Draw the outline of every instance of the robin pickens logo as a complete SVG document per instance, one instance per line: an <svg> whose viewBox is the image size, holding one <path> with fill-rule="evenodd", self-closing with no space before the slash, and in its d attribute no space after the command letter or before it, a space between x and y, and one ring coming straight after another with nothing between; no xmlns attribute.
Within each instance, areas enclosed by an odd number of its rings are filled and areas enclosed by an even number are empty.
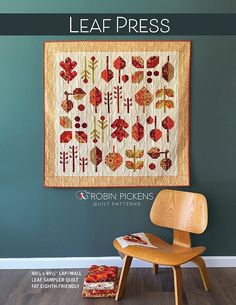
<svg viewBox="0 0 236 305"><path fill-rule="evenodd" d="M154 197L154 193L152 192L114 192L92 192L85 190L80 190L76 192L76 197L79 201L83 202L86 201L92 205L96 207L118 206L141 206L142 202L147 201L153 201Z"/></svg>
<svg viewBox="0 0 236 305"><path fill-rule="evenodd" d="M77 199L82 201L84 200L88 200L90 197L90 192L87 191L87 190L83 190L81 191L77 191L76 193L76 197Z"/></svg>

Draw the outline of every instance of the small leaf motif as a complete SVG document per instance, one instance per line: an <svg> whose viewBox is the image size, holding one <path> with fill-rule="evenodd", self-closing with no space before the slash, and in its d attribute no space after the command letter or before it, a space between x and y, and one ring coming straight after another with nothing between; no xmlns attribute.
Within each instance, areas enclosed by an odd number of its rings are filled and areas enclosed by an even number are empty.
<svg viewBox="0 0 236 305"><path fill-rule="evenodd" d="M134 152L131 150L126 150L125 153L128 158L133 158L134 156Z"/></svg>
<svg viewBox="0 0 236 305"><path fill-rule="evenodd" d="M135 169L138 169L139 170L143 168L144 164L144 162L142 161L137 161L135 164Z"/></svg>
<svg viewBox="0 0 236 305"><path fill-rule="evenodd" d="M166 100L165 103L167 108L172 109L170 108L174 108L174 104L173 101L169 100Z"/></svg>
<svg viewBox="0 0 236 305"><path fill-rule="evenodd" d="M143 157L144 153L144 150L138 150L136 151L135 152L135 158L139 158Z"/></svg>
<svg viewBox="0 0 236 305"><path fill-rule="evenodd" d="M72 121L66 116L60 116L60 125L64 128L72 128Z"/></svg>
<svg viewBox="0 0 236 305"><path fill-rule="evenodd" d="M156 108L160 109L164 107L164 102L166 101L163 100L161 100L156 103Z"/></svg>
<svg viewBox="0 0 236 305"><path fill-rule="evenodd" d="M144 68L144 60L139 56L132 56L132 65L137 68Z"/></svg>
<svg viewBox="0 0 236 305"><path fill-rule="evenodd" d="M125 164L127 169L134 169L134 163L130 161L126 161Z"/></svg>

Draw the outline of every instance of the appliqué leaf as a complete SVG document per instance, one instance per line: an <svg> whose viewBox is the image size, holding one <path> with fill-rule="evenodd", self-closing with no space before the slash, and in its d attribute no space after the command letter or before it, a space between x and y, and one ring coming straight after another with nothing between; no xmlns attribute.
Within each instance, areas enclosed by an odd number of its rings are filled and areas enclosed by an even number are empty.
<svg viewBox="0 0 236 305"><path fill-rule="evenodd" d="M143 80L144 76L144 72L142 71L137 71L133 73L131 77L132 83L139 83Z"/></svg>
<svg viewBox="0 0 236 305"><path fill-rule="evenodd" d="M170 108L174 108L174 104L173 101L169 100L167 100L165 101L166 107L170 109Z"/></svg>
<svg viewBox="0 0 236 305"><path fill-rule="evenodd" d="M125 153L128 158L133 158L134 156L134 152L131 150L126 150Z"/></svg>
<svg viewBox="0 0 236 305"><path fill-rule="evenodd" d="M135 163L135 169L139 169L139 171L142 167L143 169L144 163L143 161L139 161Z"/></svg>
<svg viewBox="0 0 236 305"><path fill-rule="evenodd" d="M67 143L71 141L72 137L72 132L70 131L64 131L60 136L60 143Z"/></svg>
<svg viewBox="0 0 236 305"><path fill-rule="evenodd" d="M144 68L144 60L139 56L132 56L132 65L137 68Z"/></svg>
<svg viewBox="0 0 236 305"><path fill-rule="evenodd" d="M123 158L122 157L119 153L115 152L115 147L113 147L113 151L107 154L105 158L105 163L112 171L116 171L119 166L121 166L122 162L123 162Z"/></svg>
<svg viewBox="0 0 236 305"><path fill-rule="evenodd" d="M144 150L137 150L135 153L135 158L139 158L143 157L144 154Z"/></svg>
<svg viewBox="0 0 236 305"><path fill-rule="evenodd" d="M174 91L171 89L165 89L165 94L169 97L174 97Z"/></svg>
<svg viewBox="0 0 236 305"><path fill-rule="evenodd" d="M159 56L151 56L147 61L147 68L155 68L159 63Z"/></svg>
<svg viewBox="0 0 236 305"><path fill-rule="evenodd" d="M75 137L78 142L81 143L87 143L87 134L86 134L82 131L76 131L75 133Z"/></svg>
<svg viewBox="0 0 236 305"><path fill-rule="evenodd" d="M161 100L156 103L156 108L160 109L164 107L164 100Z"/></svg>
<svg viewBox="0 0 236 305"><path fill-rule="evenodd" d="M72 121L66 116L60 116L60 125L64 128L72 128Z"/></svg>
<svg viewBox="0 0 236 305"><path fill-rule="evenodd" d="M134 163L130 161L126 161L125 164L126 168L130 169L134 169Z"/></svg>

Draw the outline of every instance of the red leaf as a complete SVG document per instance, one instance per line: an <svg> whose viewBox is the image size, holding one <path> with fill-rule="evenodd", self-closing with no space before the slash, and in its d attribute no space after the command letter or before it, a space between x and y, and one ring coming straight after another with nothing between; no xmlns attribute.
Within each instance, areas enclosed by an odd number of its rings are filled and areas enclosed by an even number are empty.
<svg viewBox="0 0 236 305"><path fill-rule="evenodd" d="M76 131L75 133L75 137L78 142L81 143L87 143L87 134L86 134L82 131Z"/></svg>
<svg viewBox="0 0 236 305"><path fill-rule="evenodd" d="M132 56L132 65L137 68L144 68L144 63L143 59L139 56Z"/></svg>
<svg viewBox="0 0 236 305"><path fill-rule="evenodd" d="M102 92L96 87L94 87L90 92L90 103L95 107L97 107L102 101Z"/></svg>
<svg viewBox="0 0 236 305"><path fill-rule="evenodd" d="M155 68L159 63L159 56L151 56L147 61L147 68Z"/></svg>
<svg viewBox="0 0 236 305"><path fill-rule="evenodd" d="M156 143L162 136L162 132L158 129L154 129L150 131L150 136Z"/></svg>
<svg viewBox="0 0 236 305"><path fill-rule="evenodd" d="M72 138L72 132L70 131L64 131L60 136L60 143L68 143Z"/></svg>
<svg viewBox="0 0 236 305"><path fill-rule="evenodd" d="M172 129L174 125L174 121L168 116L162 121L162 127L165 129Z"/></svg>
<svg viewBox="0 0 236 305"><path fill-rule="evenodd" d="M60 72L60 76L69 83L69 81L73 80L73 79L77 74L77 72L76 71L72 71L77 65L77 63L76 62L71 60L71 58L67 57L65 60L60 62L60 66L65 70Z"/></svg>
<svg viewBox="0 0 236 305"><path fill-rule="evenodd" d="M118 138L116 139L120 142L124 139L122 138L127 138L129 134L123 129L128 128L128 126L129 126L127 122L119 117L119 118L114 121L111 125L112 128L116 130L111 134L112 138Z"/></svg>
<svg viewBox="0 0 236 305"><path fill-rule="evenodd" d="M73 107L73 102L70 100L63 100L61 104L62 109L68 113L69 111L70 113L70 111Z"/></svg>
<svg viewBox="0 0 236 305"><path fill-rule="evenodd" d="M103 80L104 79L107 83L113 78L113 70L112 72L109 68L109 58L107 55L106 60L106 68L103 72L102 70L101 76Z"/></svg>
<svg viewBox="0 0 236 305"><path fill-rule="evenodd" d="M126 67L126 62L119 56L114 62L114 67L118 70L124 69L125 65Z"/></svg>
<svg viewBox="0 0 236 305"><path fill-rule="evenodd" d="M162 76L168 83L172 78L173 80L174 74L174 69L173 65L169 62L169 57L168 55L167 62L166 61L165 65L163 65L162 70Z"/></svg>
<svg viewBox="0 0 236 305"><path fill-rule="evenodd" d="M134 169L134 163L130 161L126 161L125 164L128 169Z"/></svg>
<svg viewBox="0 0 236 305"><path fill-rule="evenodd" d="M137 116L137 121L132 127L132 136L138 143L144 136L144 129L143 125L139 122L139 118Z"/></svg>

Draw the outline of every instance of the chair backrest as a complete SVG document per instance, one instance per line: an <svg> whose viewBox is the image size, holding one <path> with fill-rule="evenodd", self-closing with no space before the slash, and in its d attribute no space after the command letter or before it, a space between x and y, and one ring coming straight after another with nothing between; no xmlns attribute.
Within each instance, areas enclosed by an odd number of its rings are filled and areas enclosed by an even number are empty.
<svg viewBox="0 0 236 305"><path fill-rule="evenodd" d="M199 234L205 231L208 222L208 218L207 201L204 195L196 193L187 192L172 190L161 190L155 199L150 212L150 218L153 223L159 226Z"/></svg>

